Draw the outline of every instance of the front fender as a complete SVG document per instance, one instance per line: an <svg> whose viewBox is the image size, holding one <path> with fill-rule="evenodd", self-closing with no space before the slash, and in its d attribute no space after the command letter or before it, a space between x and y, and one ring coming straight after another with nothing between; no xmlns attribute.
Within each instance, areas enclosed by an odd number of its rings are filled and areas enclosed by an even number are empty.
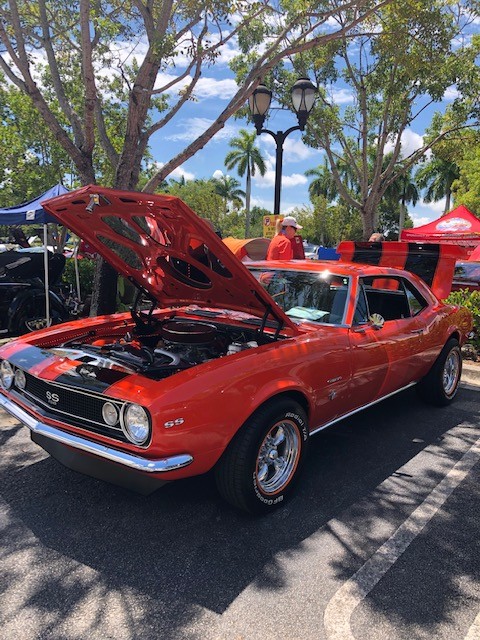
<svg viewBox="0 0 480 640"><path fill-rule="evenodd" d="M177 450L181 447L196 458L200 452L211 452L210 466L213 466L236 433L254 412L263 404L278 395L287 392L301 393L310 413L314 390L309 388L295 364L299 357L292 353L290 358L286 353L279 357L268 349L262 356L254 350L223 358L220 365L218 360L177 375L162 383L162 391L150 407L154 420L155 426L150 449L153 456L161 451L164 455Z"/></svg>

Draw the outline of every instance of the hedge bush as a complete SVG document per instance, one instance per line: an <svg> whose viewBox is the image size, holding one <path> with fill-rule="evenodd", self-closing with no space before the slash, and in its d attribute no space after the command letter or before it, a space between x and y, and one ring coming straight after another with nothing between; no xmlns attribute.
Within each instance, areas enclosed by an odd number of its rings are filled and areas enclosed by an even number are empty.
<svg viewBox="0 0 480 640"><path fill-rule="evenodd" d="M469 342L475 348L477 352L480 352L480 291L470 291L463 289L464 290L452 292L446 300L447 303L455 304L463 306L471 311L473 318L475 335Z"/></svg>

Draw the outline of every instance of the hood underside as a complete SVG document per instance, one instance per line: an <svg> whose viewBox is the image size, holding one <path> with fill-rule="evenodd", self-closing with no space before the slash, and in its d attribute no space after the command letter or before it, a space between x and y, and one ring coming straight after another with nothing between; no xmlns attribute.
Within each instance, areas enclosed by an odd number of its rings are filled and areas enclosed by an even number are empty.
<svg viewBox="0 0 480 640"><path fill-rule="evenodd" d="M205 222L178 198L172 196L113 190L93 184L41 203L43 207L64 225L94 247L99 254L119 273L133 281L156 300L161 307L182 306L191 304L235 310L272 319L296 332L296 327L269 295Z"/></svg>

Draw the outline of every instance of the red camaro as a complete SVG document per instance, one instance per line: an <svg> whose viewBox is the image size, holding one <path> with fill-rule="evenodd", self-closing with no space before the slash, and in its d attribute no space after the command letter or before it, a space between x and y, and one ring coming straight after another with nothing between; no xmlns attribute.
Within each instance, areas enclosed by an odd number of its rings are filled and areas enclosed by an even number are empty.
<svg viewBox="0 0 480 640"><path fill-rule="evenodd" d="M471 316L465 309L441 303L426 284L410 272L396 268L339 262L305 261L243 265L200 218L175 197L117 191L91 185L48 201L45 208L102 254L115 269L136 284L139 294L131 313L84 319L55 326L16 339L0 348L0 405L30 429L32 439L67 467L147 493L166 482L214 470L220 493L234 505L252 512L267 511L280 504L293 488L304 460L310 435L414 384L425 400L441 405L451 402L456 394L461 371L460 347L472 327Z"/></svg>

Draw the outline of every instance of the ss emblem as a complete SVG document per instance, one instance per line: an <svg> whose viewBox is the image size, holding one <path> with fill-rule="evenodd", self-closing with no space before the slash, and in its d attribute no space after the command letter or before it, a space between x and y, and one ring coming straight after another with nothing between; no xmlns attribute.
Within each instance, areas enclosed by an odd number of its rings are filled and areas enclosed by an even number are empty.
<svg viewBox="0 0 480 640"><path fill-rule="evenodd" d="M46 394L47 401L51 404L56 405L59 401L60 399L58 394L47 391Z"/></svg>

